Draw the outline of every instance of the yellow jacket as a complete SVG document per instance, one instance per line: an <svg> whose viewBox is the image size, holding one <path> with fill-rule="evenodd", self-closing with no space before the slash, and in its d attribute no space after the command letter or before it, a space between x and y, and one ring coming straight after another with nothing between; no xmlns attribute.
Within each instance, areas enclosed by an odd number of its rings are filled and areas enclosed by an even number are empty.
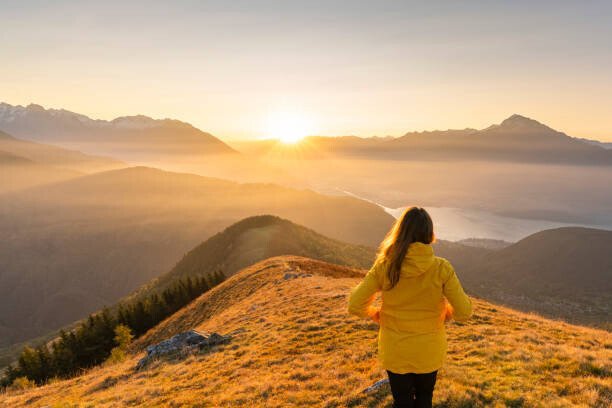
<svg viewBox="0 0 612 408"><path fill-rule="evenodd" d="M351 314L363 317L371 316L376 310L371 306L377 292L382 291L382 306L380 310L380 328L378 338L378 352L383 368L395 373L430 373L442 367L446 354L446 335L444 325L446 314L450 312L456 321L468 320L472 313L471 301L465 293L450 263L445 259L434 256L432 245L413 243L409 247L406 257L403 262L399 281L394 288L387 290L389 283L386 271L386 262L378 262L374 264L360 284L353 289L350 296L348 309ZM450 304L452 308L447 308L446 299Z"/></svg>

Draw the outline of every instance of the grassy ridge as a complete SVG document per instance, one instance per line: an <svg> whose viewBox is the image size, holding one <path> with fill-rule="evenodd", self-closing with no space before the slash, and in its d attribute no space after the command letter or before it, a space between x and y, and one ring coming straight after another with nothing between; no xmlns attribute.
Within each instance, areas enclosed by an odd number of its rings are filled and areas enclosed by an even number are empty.
<svg viewBox="0 0 612 408"><path fill-rule="evenodd" d="M350 406L390 407L390 397L386 386L373 394L363 394L362 390L384 376L376 360L376 325L347 315L346 298L349 290L357 283L362 271L298 257L276 257L245 269L187 306L149 332L135 344L134 356L119 365L93 369L79 378L52 384L37 389L0 395L0 405L15 406L208 406L221 407L238 406L267 407L305 406L339 407ZM449 353L447 364L441 372L434 399L435 407L608 407L612 401L610 381L612 366L612 335L604 331L570 325L518 312L475 299L475 316L469 323L448 325ZM134 372L133 368L144 346L193 327L223 333L240 330L229 344L217 348L211 353L192 356L184 360L159 361L146 371ZM301 277L286 279L287 272Z"/></svg>
<svg viewBox="0 0 612 408"><path fill-rule="evenodd" d="M187 253L171 271L154 280L137 293L136 296L166 288L172 281L190 276L199 276L220 270L227 276L231 276L239 270L262 260L278 255L294 255L303 256L336 264L367 269L372 264L376 251L371 247L351 244L329 238L313 230L273 215L261 215L246 218L219 232Z"/></svg>

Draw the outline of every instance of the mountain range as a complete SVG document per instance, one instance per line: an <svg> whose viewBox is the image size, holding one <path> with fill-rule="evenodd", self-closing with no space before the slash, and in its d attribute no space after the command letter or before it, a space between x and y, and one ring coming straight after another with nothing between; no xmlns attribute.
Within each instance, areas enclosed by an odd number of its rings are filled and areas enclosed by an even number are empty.
<svg viewBox="0 0 612 408"><path fill-rule="evenodd" d="M612 165L612 151L607 148L605 143L571 137L537 121L518 114L514 114L501 122L481 130L471 129L413 132L409 132L399 137L315 136L306 137L300 144L300 148L296 149L273 140L243 141L235 145L250 154L257 156L285 157L317 159L326 159L337 157L367 158L373 160L448 161L486 161L583 165Z"/></svg>
<svg viewBox="0 0 612 408"><path fill-rule="evenodd" d="M171 119L158 120L142 115L119 117L110 121L90 118L84 115L62 109L46 109L40 105L16 106L0 102L0 129L25 140L54 144L92 154L104 155L132 162L177 158L181 156L198 157L213 155L231 155L236 153L233 149L214 136L198 129L187 123Z"/></svg>
<svg viewBox="0 0 612 408"><path fill-rule="evenodd" d="M535 120L520 115L514 114L497 125L493 125L481 130L468 129L455 131L427 132L412 132L393 140L385 147L390 153L397 152L408 153L407 159L414 159L422 155L429 159L456 160L482 159L521 162L535 162L565 164L612 165L612 152L597 146L592 145L553 129Z"/></svg>
<svg viewBox="0 0 612 408"><path fill-rule="evenodd" d="M301 141L300 158L327 158L333 156L366 157L370 159L454 161L473 160L504 161L528 163L572 164L585 165L612 165L612 151L606 143L569 136L530 118L515 114L499 123L480 130L472 129L414 132L409 132L399 137L373 137L365 138L352 136L338 137L311 136ZM109 121L97 119L63 109L47 109L35 103L25 106L0 103L0 129L18 137L28 140L55 144L93 154L110 156L122 160L143 163L184 156L192 159L204 156L225 156L231 158L236 151L221 140L186 123L173 119L153 119L144 115L124 116ZM280 150L284 156L291 150L275 141L265 140L235 144L250 153L257 155L276 153Z"/></svg>

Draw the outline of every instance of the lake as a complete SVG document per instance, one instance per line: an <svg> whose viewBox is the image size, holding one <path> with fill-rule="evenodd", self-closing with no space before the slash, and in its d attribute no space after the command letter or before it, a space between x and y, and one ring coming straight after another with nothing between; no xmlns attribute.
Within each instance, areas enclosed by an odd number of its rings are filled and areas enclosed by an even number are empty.
<svg viewBox="0 0 612 408"><path fill-rule="evenodd" d="M449 207L424 207L430 214L434 222L434 228L437 238L446 240L455 241L470 238L481 238L494 239L515 242L529 235L543 230L571 226L579 226L603 229L610 229L610 226L593 225L557 222L545 220L518 218L499 215L483 210L457 208ZM401 215L406 207L390 208L373 201L358 196L348 191L341 190L346 194L378 205L395 218Z"/></svg>

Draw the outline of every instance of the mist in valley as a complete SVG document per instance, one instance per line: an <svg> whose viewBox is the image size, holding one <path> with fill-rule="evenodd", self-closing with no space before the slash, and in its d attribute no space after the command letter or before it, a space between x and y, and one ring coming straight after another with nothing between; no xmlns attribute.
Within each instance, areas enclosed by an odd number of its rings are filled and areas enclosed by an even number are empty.
<svg viewBox="0 0 612 408"><path fill-rule="evenodd" d="M222 165L211 171L216 176L241 181L273 183L295 188L307 188L328 195L351 195L379 204L397 216L403 207L414 205L424 206L436 213L442 238L453 240L474 237L503 239L515 241L539 230L560 226L577 225L608 229L612 228L612 191L609 187L611 171L609 166L562 165L483 161L437 161L350 159L333 157L301 158L291 155L284 158L273 158L266 156L247 157L233 170L221 172ZM180 167L184 170L204 175L210 167L194 165ZM469 226L477 227L472 233Z"/></svg>

